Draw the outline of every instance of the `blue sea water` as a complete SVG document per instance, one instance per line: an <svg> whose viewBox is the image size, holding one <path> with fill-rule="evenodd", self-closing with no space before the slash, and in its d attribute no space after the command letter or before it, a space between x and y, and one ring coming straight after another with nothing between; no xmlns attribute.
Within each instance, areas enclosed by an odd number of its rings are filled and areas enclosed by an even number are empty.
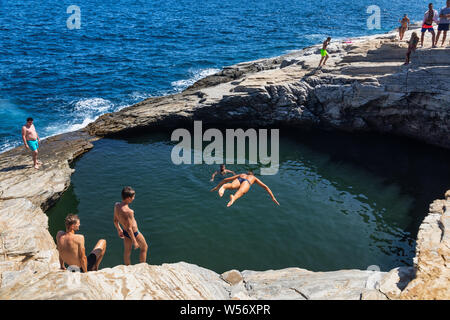
<svg viewBox="0 0 450 320"><path fill-rule="evenodd" d="M103 113L115 111L149 97L178 92L202 77L215 72L222 67L240 62L278 55L321 42L327 36L342 38L386 32L396 27L401 16L406 12L414 20L420 20L429 0L403 1L371 0L348 1L290 0L163 0L142 1L136 0L100 1L76 0L54 0L38 1L0 0L0 152L20 144L20 128L28 115L33 117L40 136L44 137L83 127ZM366 22L369 15L366 8L375 4L381 8L381 29L368 30ZM70 5L78 5L81 11L81 29L68 29L66 22L70 15L66 11ZM441 7L445 3L441 1L434 6Z"/></svg>

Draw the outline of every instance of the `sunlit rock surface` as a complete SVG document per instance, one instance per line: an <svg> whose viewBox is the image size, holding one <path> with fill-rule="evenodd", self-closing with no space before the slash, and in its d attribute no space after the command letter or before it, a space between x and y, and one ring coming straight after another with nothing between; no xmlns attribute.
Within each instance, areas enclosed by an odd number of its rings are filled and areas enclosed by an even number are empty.
<svg viewBox="0 0 450 320"><path fill-rule="evenodd" d="M40 149L41 170L33 170L30 156L23 146L0 154L0 299L450 299L450 190L445 199L433 202L418 234L415 267L400 266L388 272L361 270L344 270L329 272L313 272L298 268L257 272L232 270L221 274L184 262L158 266L145 264L108 268L84 274L58 270L58 255L55 244L48 231L48 219L43 211L53 204L70 185L71 161L93 147L90 142L100 137L159 127L173 128L199 119L209 126L231 120L234 126L273 126L316 127L354 132L369 131L403 135L449 149L450 65L450 49L419 49L413 56L410 66L403 66L407 43L396 41L394 33L353 39L351 43L333 42L328 49L331 55L327 66L317 70L320 46L314 46L279 57L242 63L224 69L217 74L202 79L180 94L149 99L115 113L103 115L85 129L46 139ZM407 32L405 39L409 39L412 30ZM427 37L425 47L431 46Z"/></svg>

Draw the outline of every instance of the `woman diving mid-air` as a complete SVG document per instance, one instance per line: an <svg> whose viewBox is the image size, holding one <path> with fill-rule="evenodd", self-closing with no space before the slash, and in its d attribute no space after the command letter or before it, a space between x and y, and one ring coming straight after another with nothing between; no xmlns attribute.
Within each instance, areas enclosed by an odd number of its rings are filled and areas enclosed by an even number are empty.
<svg viewBox="0 0 450 320"><path fill-rule="evenodd" d="M226 206L229 207L238 199L246 193L248 192L251 186L255 182L267 191L271 197L274 202L278 205L280 205L267 185L265 185L262 181L255 177L252 171L250 171L246 174L244 173L227 178L224 179L214 188L210 190L213 191L219 189L218 194L222 197L226 189L239 189L234 195L230 195L230 200Z"/></svg>

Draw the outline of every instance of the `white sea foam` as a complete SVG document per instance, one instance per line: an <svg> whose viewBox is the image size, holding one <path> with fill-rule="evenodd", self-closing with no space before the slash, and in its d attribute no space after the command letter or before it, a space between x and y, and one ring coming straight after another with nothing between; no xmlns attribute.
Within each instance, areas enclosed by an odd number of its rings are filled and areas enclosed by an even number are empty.
<svg viewBox="0 0 450 320"><path fill-rule="evenodd" d="M99 116L107 112L117 111L114 104L110 101L102 98L95 97L93 98L84 98L80 100L70 102L73 106L72 114L68 117L70 120L49 125L43 129L45 136L44 138L59 134L78 130L85 127L90 123L95 121Z"/></svg>
<svg viewBox="0 0 450 320"><path fill-rule="evenodd" d="M143 92L135 91L130 94L130 98L135 102L139 102L149 98L154 96L153 95L145 92Z"/></svg>
<svg viewBox="0 0 450 320"><path fill-rule="evenodd" d="M44 131L48 133L49 134L44 137L45 138L55 135L72 131L75 131L83 128L89 124L90 123L95 121L97 117L85 117L81 122L71 123L69 122L56 124L54 125L50 125L44 128Z"/></svg>
<svg viewBox="0 0 450 320"><path fill-rule="evenodd" d="M94 122L98 117L105 113L118 111L131 105L130 104L124 103L117 105L106 99L96 97L92 98L84 98L77 101L73 101L69 104L74 106L71 113L65 115L63 120L51 124L41 129L37 128L41 138L44 139L56 135L78 130L84 128L90 123ZM11 141L7 139L3 139L0 143L0 153L1 153L14 148L20 145L21 141ZM151 96L152 95L142 92L135 92L129 96L133 103L141 101Z"/></svg>
<svg viewBox="0 0 450 320"><path fill-rule="evenodd" d="M77 101L73 101L69 104L73 106L73 110L64 116L64 120L58 121L39 130L42 139L56 135L81 129L85 127L90 123L95 121L100 116L105 113L118 111L131 105L124 103L117 105L110 101L99 97L92 97L90 98L83 98ZM197 81L207 76L211 75L220 71L221 69L211 68L205 69L190 69L189 72L191 76L187 79L172 82L173 89L178 92L183 90ZM130 99L129 103L135 103L154 96L145 92L135 91L129 95ZM21 144L21 141L12 141L7 140L0 142L0 153L11 149ZM166 95L171 92L165 92Z"/></svg>
<svg viewBox="0 0 450 320"><path fill-rule="evenodd" d="M75 103L74 108L75 112L81 112L85 113L87 112L98 113L102 113L106 112L112 108L114 106L112 102L108 100L102 98L98 98L97 97L93 98L87 98L80 100Z"/></svg>
<svg viewBox="0 0 450 320"><path fill-rule="evenodd" d="M312 41L319 42L317 41L323 42L328 36L329 35L321 34L307 34L305 35L299 35L298 38L305 38Z"/></svg>
<svg viewBox="0 0 450 320"><path fill-rule="evenodd" d="M0 153L2 153L9 150L14 148L20 145L21 143L17 141L9 141L5 139L1 142L0 147Z"/></svg>
<svg viewBox="0 0 450 320"><path fill-rule="evenodd" d="M94 122L98 117L105 113L118 111L131 105L124 103L117 105L110 101L99 97L94 97L90 98L84 98L70 103L73 107L72 112L64 116L64 120L48 125L40 130L41 139L43 139L56 135L81 129L85 127L90 123ZM219 72L220 69L209 68L207 69L190 69L191 78L172 82L173 89L180 92L197 81L209 75ZM129 95L132 104L146 99L153 96L151 94L136 91ZM11 149L21 144L19 141L5 141L0 144L0 153Z"/></svg>
<svg viewBox="0 0 450 320"><path fill-rule="evenodd" d="M191 76L190 78L176 81L170 83L176 92L179 92L185 89L196 82L197 81L203 78L216 73L220 71L220 69L212 68L209 68L205 69L190 69L189 72Z"/></svg>

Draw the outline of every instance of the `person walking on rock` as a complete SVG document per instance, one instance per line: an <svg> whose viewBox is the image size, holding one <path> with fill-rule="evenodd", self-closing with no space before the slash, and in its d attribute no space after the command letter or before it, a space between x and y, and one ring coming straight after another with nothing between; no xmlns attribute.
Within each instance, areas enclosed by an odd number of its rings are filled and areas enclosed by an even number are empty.
<svg viewBox="0 0 450 320"><path fill-rule="evenodd" d="M433 10L433 5L431 2L428 7L429 9L424 15L424 17L421 32L421 47L423 47L423 43L426 30L432 34L432 47L435 48L435 32L433 26L433 22L439 23L438 22L438 13L434 8Z"/></svg>
<svg viewBox="0 0 450 320"><path fill-rule="evenodd" d="M330 44L331 40L331 37L329 37L323 42L323 46L321 50L320 51L321 55L321 59L319 63L319 68L323 65L325 65L329 57L329 55L326 49L328 48L326 47Z"/></svg>
<svg viewBox="0 0 450 320"><path fill-rule="evenodd" d="M38 150L40 143L40 139L36 131L35 127L33 123L33 118L29 117L27 120L26 124L22 127L22 138L26 149L30 150L32 153L32 157L35 169L39 169L39 165L43 163L38 160Z"/></svg>

